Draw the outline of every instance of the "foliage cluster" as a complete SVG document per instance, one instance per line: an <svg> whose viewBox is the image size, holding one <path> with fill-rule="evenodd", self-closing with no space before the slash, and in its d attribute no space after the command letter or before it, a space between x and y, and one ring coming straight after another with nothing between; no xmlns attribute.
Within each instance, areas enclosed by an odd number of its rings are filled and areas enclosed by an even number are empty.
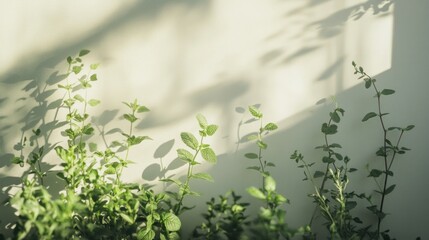
<svg viewBox="0 0 429 240"><path fill-rule="evenodd" d="M100 100L88 98L88 91L98 79L96 72L98 64L85 65L83 59L89 50L81 50L77 56L67 58L68 67L64 80L56 86L64 93L55 115L64 113L65 119L57 124L55 129L61 129L66 141L53 144L48 142L40 128L33 130L30 137L23 136L16 148L19 152L11 161L27 169L18 190L7 202L17 211L13 239L179 239L182 226L180 215L193 207L185 205L187 197L200 195L191 189L191 181L197 179L212 182L214 178L205 172L197 172L196 166L203 160L214 165L217 161L216 153L206 141L217 132L218 125L210 124L202 114L195 116L199 127L198 135L185 131L179 135L185 147L177 149L177 156L188 167L184 178L167 177L162 179L172 189L158 193L143 184L127 183L122 180L122 171L134 162L128 158L132 148L152 138L134 134L134 128L137 120L150 109L135 101L124 103L128 110L121 118L128 124L127 129L119 130L120 138L102 147L91 141L97 128L90 121L88 109L100 105ZM258 129L247 138L256 144L256 151L246 153L244 157L256 163L247 169L255 171L261 179L260 186L250 186L246 189L248 194L261 202L257 216L247 216L246 211L249 204L241 201L242 197L231 191L207 202L208 212L203 214L204 222L195 228L191 237L195 239L290 239L297 235L307 239L316 239L317 235L312 229L319 214L323 219L330 239L390 239L389 230L381 227L386 216L385 201L396 185L389 185L389 180L393 175L392 165L397 156L405 153L411 149L400 145L403 134L412 129L413 125L402 127L387 127L384 118L388 113L382 112L381 97L394 94L395 90L387 89L379 90L374 79L353 62L355 73L364 81L366 89L373 88L377 102L377 110L364 115L362 122L377 117L381 125L383 141L375 156L381 159L383 167L370 169L368 177L375 179L377 189L370 194L349 190L350 174L359 170L350 166L351 159L341 152L342 146L331 139L337 132L346 111L337 104L320 128L325 142L315 148L324 152L320 161L307 162L298 150L290 156L304 171L305 178L314 186L314 193L308 195L314 200L315 208L308 225L297 228L288 227L285 207L290 201L279 192L277 182L269 170L276 164L265 159L263 154L269 146L264 137L279 128L274 122L264 123L263 113L255 106L249 106L248 110L254 121L258 123ZM46 177L54 172L43 169L43 163L54 152L61 168L56 174L63 184L58 196L52 193ZM363 202L368 203L366 208L375 216L377 224L364 223L355 210ZM312 169L323 163L323 171ZM395 131L400 134L390 135Z"/></svg>

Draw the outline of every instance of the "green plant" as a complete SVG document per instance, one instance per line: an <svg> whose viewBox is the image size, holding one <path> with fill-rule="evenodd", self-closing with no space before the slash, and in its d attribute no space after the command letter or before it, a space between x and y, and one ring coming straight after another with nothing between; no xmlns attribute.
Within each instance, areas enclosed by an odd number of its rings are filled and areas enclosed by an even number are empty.
<svg viewBox="0 0 429 240"><path fill-rule="evenodd" d="M394 190L396 186L395 184L391 185L388 184L388 179L393 176L392 166L397 155L404 154L411 149L406 147L400 146L403 134L408 131L414 128L414 125L409 125L405 127L389 127L386 125L385 118L389 113L382 111L381 98L395 93L395 91L391 89L385 89L379 90L376 84L376 80L367 74L361 66L358 66L355 62L351 62L355 70L354 74L360 74L359 79L363 79L365 84L365 89L373 88L377 102L377 108L376 112L370 112L365 115L362 120L364 122L372 118L377 117L380 123L382 131L382 145L376 153L376 156L382 158L383 166L381 169L375 168L370 170L369 177L373 178L377 184L378 190L374 191L380 196L380 201L379 205L372 205L367 208L377 216L377 228L375 233L375 237L378 238L381 233L383 239L391 239L388 235L389 230L381 231L381 224L387 213L384 210L386 196ZM392 140L391 132L395 131L399 132L399 136L397 136L395 140ZM380 184L379 179L382 179Z"/></svg>
<svg viewBox="0 0 429 240"><path fill-rule="evenodd" d="M187 163L187 171L184 183L178 179L169 178L161 179L161 181L174 183L178 188L178 192L168 192L169 194L175 202L170 202L171 208L176 215L179 215L187 210L192 209L191 207L184 206L183 201L187 195L194 195L199 196L199 194L190 189L190 183L191 179L201 179L207 181L213 181L212 176L207 173L202 172L200 173L194 173L194 166L200 164L196 159L199 155L206 161L213 164L217 163L217 157L214 151L209 144L203 142L208 137L214 135L218 128L218 126L214 124L209 124L204 116L199 113L196 117L200 127L199 133L200 137L200 142L192 133L186 132L182 132L180 135L182 141L193 153L184 148L177 149L178 158Z"/></svg>
<svg viewBox="0 0 429 240"><path fill-rule="evenodd" d="M267 167L275 167L274 163L267 161L263 158L263 150L267 150L268 144L264 140L264 136L270 132L275 130L279 127L274 123L270 122L264 125L262 112L254 106L249 106L249 112L260 124L258 132L249 136L248 139L255 141L258 148L258 153L246 153L245 157L249 159L257 159L259 164L259 165L249 167L249 169L258 171L262 178L262 187L251 186L246 191L253 197L264 201L266 206L261 206L259 214L255 221L256 224L253 229L253 233L260 239L278 239L281 237L289 239L299 231L289 228L286 222L286 212L282 207L284 204L290 202L285 197L276 191L276 182L267 169Z"/></svg>
<svg viewBox="0 0 429 240"><path fill-rule="evenodd" d="M357 170L354 168L349 168L348 164L350 160L349 156L344 156L337 150L342 148L340 144L329 142L329 136L336 134L338 130L338 124L344 115L345 110L336 106L333 111L329 113L329 120L322 124L321 131L324 136L324 144L315 148L321 149L326 153L322 158L322 163L326 164L324 172L317 170L313 173L310 169L316 162L308 163L304 160L304 156L296 150L290 157L298 163L301 163L298 168L304 168L305 180L309 180L312 184L315 192L310 195L314 200L316 207L309 224L311 226L316 215L318 208L326 221L325 223L328 229L329 233L331 239L359 239L358 228L355 224L363 222L357 217L353 217L350 211L356 207L357 203L353 198L357 195L353 192L347 192L347 186L349 182L348 174ZM316 237L313 233L306 237L311 239ZM322 178L320 185L316 182L317 178Z"/></svg>
<svg viewBox="0 0 429 240"><path fill-rule="evenodd" d="M224 195L219 195L219 202L217 203L215 198L213 198L207 203L208 211L203 215L205 222L195 228L192 235L193 239L205 239L209 240L226 239L247 239L244 233L245 227L249 225L247 218L244 214L246 207L250 204L239 202L242 197L238 195L237 196L233 190Z"/></svg>
<svg viewBox="0 0 429 240"><path fill-rule="evenodd" d="M27 143L25 136L19 145L20 156L13 157L12 162L21 166L28 166L30 170L24 173L21 188L10 200L10 204L18 211L18 218L14 232L16 239L96 239L178 239L182 221L176 216L184 210L183 201L185 196L194 193L189 190L189 182L191 178L211 179L210 175L203 173L192 174L193 166L197 163L195 158L199 152L208 162L216 162L216 156L208 144L203 143L204 137L213 135L217 129L216 125L209 125L201 114L197 116L200 126L201 143L195 142L195 137L189 133L181 133L183 142L197 152L190 158L187 150L178 149L179 157L189 162L187 181L180 185L177 204L172 207L170 196L165 193L156 194L150 189L145 188L142 184L126 183L121 180L123 169L133 162L128 157L131 148L150 138L146 136L138 136L133 133L134 124L139 118L138 114L150 111L147 107L138 104L136 100L125 104L130 111L122 116L129 124L128 131L121 131L124 140L114 141L104 149L100 149L96 144L90 141L95 129L89 121L88 107L97 106L101 101L88 98L88 90L97 79L95 71L99 64L91 64L88 70L83 62L83 57L88 54L89 50L81 50L77 56L67 58L68 68L65 81L57 86L66 91L58 110L65 109L65 121L63 135L67 138L65 146L56 143L55 152L62 162L60 171L56 174L65 184L58 197L53 197L49 190L49 185L44 185L43 179L49 172L44 171L40 165L46 153L36 140L42 134L40 129L33 130L34 135L30 139L30 146L36 145L25 159L23 150Z"/></svg>
<svg viewBox="0 0 429 240"><path fill-rule="evenodd" d="M364 193L359 194L354 191L347 191L349 180L348 174L358 169L348 167L350 158L339 153L337 149L341 149L341 145L337 143L330 143L329 136L337 133L338 129L338 124L345 111L337 106L333 111L329 113L329 121L322 124L321 130L324 135L324 144L315 148L322 149L326 154L322 157L322 161L326 166L325 171L317 171L312 172L310 168L316 163L307 163L302 154L297 151L295 151L290 158L301 164L298 168L304 168L305 180L310 180L314 187L315 193L310 195L314 200L315 204L326 221L329 233L331 239L361 239L365 237L372 239L391 239L389 235L389 229L381 231L381 222L385 218L386 214L383 209L386 197L389 194L393 191L396 185L392 185L388 186L388 178L394 175L391 169L394 160L397 154L403 154L410 149L399 146L404 132L408 131L414 128L414 124L403 128L397 127L386 127L384 117L388 114L381 111L381 97L395 93L394 90L388 89L378 90L374 79L364 72L363 68L358 66L353 62L352 64L355 69L355 74L360 74L359 78L364 80L366 89L372 86L376 94L377 102L377 112L371 112L366 114L362 120L364 122L374 117L378 117L380 121L383 134L383 144L376 153L377 156L382 158L384 168L380 169L376 168L369 170L369 177L374 178L378 188L375 192L380 195L380 205L373 204L373 196L364 194ZM358 204L355 198L363 199L370 203L369 209L377 218L377 225L376 230L371 229L371 223L365 227L361 227L362 222L360 218L355 216L351 212ZM394 145L387 134L392 131L400 131ZM311 239L316 238L315 233L311 233L305 237ZM316 212L315 210L310 221L310 225L312 225ZM320 185L316 182L316 178L322 178ZM382 184L377 180L382 177Z"/></svg>

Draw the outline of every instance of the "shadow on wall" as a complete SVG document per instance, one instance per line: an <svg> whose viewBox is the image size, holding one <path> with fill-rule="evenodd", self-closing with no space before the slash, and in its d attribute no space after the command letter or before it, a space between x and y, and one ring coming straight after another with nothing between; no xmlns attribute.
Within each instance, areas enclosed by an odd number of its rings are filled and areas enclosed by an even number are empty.
<svg viewBox="0 0 429 240"><path fill-rule="evenodd" d="M41 128L42 135L39 145L51 150L56 144L49 143L52 131L65 124L57 119L55 112L60 103L58 99L50 101L57 94L54 86L65 77L56 72L45 79L42 70L57 64L69 52L94 43L103 37L106 33L119 28L128 21L142 17L149 19L161 11L168 4L208 5L209 1L181 1L174 3L170 1L142 1L103 25L96 31L80 41L68 46L61 46L56 50L31 57L27 64L12 68L0 81L10 92L6 93L5 87L1 90L5 97L0 99L0 109L7 104L14 106L11 116L18 116L18 119L11 119L5 115L0 116L0 166L5 172L13 168L8 161L12 155L6 144L9 140L4 137L9 136L22 125L20 143L15 146L15 150L21 151L23 140L26 134L35 128ZM281 130L266 139L270 146L264 157L275 160L278 167L272 170L273 175L277 177L282 187L281 191L293 201L288 212L294 219L289 219L292 226L298 226L306 223L306 217L311 215L310 201L300 201L311 189L308 184L297 181L302 178L302 173L289 158L294 149L302 149L308 159L320 160L320 152L312 149L322 141L322 137L319 133L320 123L325 119L330 108L315 108L280 122ZM421 81L422 77L429 75L428 70L422 66L417 66L404 60L412 58L424 63L426 54L423 42L417 42L417 47L410 49L407 36L420 33L414 31L409 27L419 23L404 17L402 5L395 9L395 44L392 70L379 76L383 85L400 89L407 94L395 96L401 100L393 100L389 108L406 104L411 106L415 102L429 101L422 91L429 88L427 81ZM196 190L204 193L203 198L223 193L230 189L237 189L240 194L245 195L244 188L261 183L258 176L245 168L251 165L243 156L244 153L254 151L255 147L237 139L246 145L235 153L229 153L219 156L219 163L209 170L216 182L210 185L195 183ZM341 106L346 109L346 117L338 135L338 142L349 142L351 136L372 136L378 127L373 123L365 127L359 121L373 103L367 95L362 102L362 85L346 90L337 96ZM201 91L186 97L190 107L183 113L179 113L163 122L158 122L159 118L155 117L146 119L138 127L153 127L172 122L197 111L205 105L214 103L221 106L227 102L239 97L248 89L245 81L233 81ZM421 206L421 202L413 202L407 197L416 194L414 180L409 178L411 170L415 170L420 179L427 179L420 169L427 169L427 165L417 162L428 155L423 141L429 134L425 128L410 135L409 145L417 145L409 157L417 164L405 170L406 163L398 163L398 172L403 169L409 174L399 175L397 181L408 187L398 186L397 196L403 191L407 192L399 198L410 205L404 206L397 202L391 205L391 210L396 205L402 205L401 214L408 210L407 206ZM163 158L172 151L175 141L172 139L158 146L153 157L161 162L151 165L143 171L143 179L150 180L165 175L168 171L179 168L180 164L176 162L167 166L163 166ZM377 149L373 141L362 141L358 145L344 144L344 151L349 153L353 164L357 164L361 170L365 163L372 159L372 152ZM318 24L331 34L321 34L329 37L337 33L341 24L355 14L356 8L334 14ZM108 129L107 125L117 118L118 110L107 110L93 120L107 147L105 135L117 133L118 129ZM429 122L428 114L422 106L417 105L412 109L404 109L413 114L395 114L393 118L401 123L408 121L408 116L416 116L415 124L419 128ZM408 212L419 220L413 228L416 233L425 228L422 213L428 212L426 207L424 211L412 209ZM319 80L323 80L342 68L344 60L340 58L320 75ZM274 50L261 58L261 62L270 62L276 59L289 59L284 57L281 50ZM198 221L194 214L204 211L204 206L199 205L195 210L184 216L187 227ZM373 9L374 13L382 13L381 9L370 6L380 6L381 1L368 1L359 7L366 11ZM20 178L16 177L1 176L1 188L19 183ZM27 98L15 100L12 96L20 86ZM303 54L307 54L313 51L310 46L297 51L292 60ZM14 212L10 207L1 206L0 211L11 217ZM364 172L356 177L359 184L368 182ZM225 110L225 117L235 114L232 107ZM294 125L287 124L294 118L305 118ZM428 199L427 189L422 198L414 201ZM0 197L5 199L8 188ZM20 76L12 76L16 72L24 73ZM52 165L47 164L43 168L50 169ZM410 79L406 85L402 79ZM425 40L429 35L426 29L425 35ZM245 179L245 181L233 181L236 179ZM319 1L309 1L311 5ZM233 129L239 126L226 126ZM418 185L420 190L426 187ZM46 60L41 56L49 56ZM47 120L46 116L54 116ZM368 148L368 152L361 151ZM400 220L393 220L397 224Z"/></svg>
<svg viewBox="0 0 429 240"><path fill-rule="evenodd" d="M306 196L313 191L311 183L299 181L304 178L303 170L289 157L297 149L303 153L307 162L316 162L311 171L323 171L325 165L321 162L325 152L314 148L324 143L323 135L320 130L321 124L329 119L329 113L334 108L333 103L308 109L278 123L281 129L264 138L269 148L263 152L263 158L275 163L276 167L269 170L276 180L280 192L290 200L291 204L286 206L287 212L287 223L292 227L298 227L309 223L314 207L312 199ZM366 113L374 110L376 106L371 89L366 91L362 83L338 94L337 100L346 113L339 126L339 133L329 138L330 143L339 143L344 147L339 152L352 158L348 166L359 170L350 175L349 191L360 193L372 194L377 187L372 179L368 177L367 166L371 169L379 167L382 163L375 153L382 144L382 132L377 121L362 122L361 120ZM425 219L424 213L429 210L424 203L429 196L424 184L429 180L419 168L425 165L421 156L427 155L424 146L417 141L428 133L426 128L424 132L413 131L406 134L401 145L414 149L405 155L398 156L393 168L394 176L389 180L398 187L389 197L386 211L390 214L385 223L385 228L390 228L393 236L403 237L410 236L408 230L412 232L414 237L419 236L425 236L423 223L407 226L407 230L396 228L406 212L413 219ZM202 215L196 219L197 215L206 211L206 207L202 203L207 201L212 197L222 195L231 190L245 197L244 201L251 203L248 214L255 217L263 203L253 199L244 190L251 186L261 187L261 178L257 172L246 168L256 164L257 159L248 159L244 157L245 153L256 152L258 148L254 143L248 144L245 132L244 136L237 140L244 144L237 152L220 155L217 164L205 170L202 166L199 171L208 171L214 178L215 183L200 182L196 181L192 182L192 189L203 194L200 198L187 199L187 204L197 206L192 211L186 212L183 216L183 221L185 236L191 232L192 228L203 221ZM384 111L391 113L387 119L389 126L399 126L404 127L411 123L421 127L429 120L429 116L414 117L404 116L403 111L398 103L403 102L411 102L415 99L408 99L407 88L397 84L402 80L395 76L395 70L390 70L377 76L378 86L383 88L398 87L397 94L384 99L383 104ZM374 217L366 208L368 203L360 202L359 207L352 213L369 223L377 223ZM319 218L314 229L321 236L328 235L322 224L323 219ZM255 129L259 129L259 123L250 121L250 114L247 114L248 119L246 124L253 125ZM413 196L422 190L423 196L417 200ZM415 80L416 88L428 85ZM270 122L269 113L264 114L265 123ZM417 192L412 193L413 186L419 186ZM379 201L375 194L373 201ZM413 174L420 177L410 178Z"/></svg>

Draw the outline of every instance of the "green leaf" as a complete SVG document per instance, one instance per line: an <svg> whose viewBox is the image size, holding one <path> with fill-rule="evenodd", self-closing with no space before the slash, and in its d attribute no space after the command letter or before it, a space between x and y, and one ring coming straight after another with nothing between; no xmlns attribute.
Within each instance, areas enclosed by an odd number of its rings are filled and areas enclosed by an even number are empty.
<svg viewBox="0 0 429 240"><path fill-rule="evenodd" d="M259 138L258 135L254 134L250 135L247 137L248 142L249 141L255 140Z"/></svg>
<svg viewBox="0 0 429 240"><path fill-rule="evenodd" d="M342 155L338 153L334 153L334 154L337 159L341 161L342 159L343 161L343 156Z"/></svg>
<svg viewBox="0 0 429 240"><path fill-rule="evenodd" d="M101 101L96 99L90 99L88 102L89 105L93 107L99 104L100 104Z"/></svg>
<svg viewBox="0 0 429 240"><path fill-rule="evenodd" d="M384 194L387 195L393 191L395 189L396 185L394 184L392 185L385 190Z"/></svg>
<svg viewBox="0 0 429 240"><path fill-rule="evenodd" d="M152 240L154 239L156 235L155 231L151 230L153 229L147 228L142 228L142 230L141 228L137 234L137 239L142 240Z"/></svg>
<svg viewBox="0 0 429 240"><path fill-rule="evenodd" d="M90 81L96 81L97 79L97 74L92 74L90 77Z"/></svg>
<svg viewBox="0 0 429 240"><path fill-rule="evenodd" d="M90 67L91 70L96 70L100 64L91 64Z"/></svg>
<svg viewBox="0 0 429 240"><path fill-rule="evenodd" d="M336 112L332 112L329 114L331 118L335 123L339 123L340 122L340 118L337 112L335 111Z"/></svg>
<svg viewBox="0 0 429 240"><path fill-rule="evenodd" d="M341 145L337 143L332 143L334 144L330 144L329 147L332 148L342 148L342 146Z"/></svg>
<svg viewBox="0 0 429 240"><path fill-rule="evenodd" d="M262 118L263 114L261 113L259 109L258 109L254 106L249 106L249 108L248 108L250 113L251 113L252 116L258 119Z"/></svg>
<svg viewBox="0 0 429 240"><path fill-rule="evenodd" d="M411 125L407 126L404 130L404 131L408 131L413 129L415 126L416 125Z"/></svg>
<svg viewBox="0 0 429 240"><path fill-rule="evenodd" d="M217 162L217 158L215 153L212 149L208 147L208 148L201 149L201 155L203 158L205 160L211 163L215 163Z"/></svg>
<svg viewBox="0 0 429 240"><path fill-rule="evenodd" d="M394 93L395 93L395 91L391 89L383 89L381 92L382 95L390 95Z"/></svg>
<svg viewBox="0 0 429 240"><path fill-rule="evenodd" d="M82 67L80 66L74 66L72 69L72 71L76 74L80 73L82 69Z"/></svg>
<svg viewBox="0 0 429 240"><path fill-rule="evenodd" d="M211 136L217 131L218 127L219 126L215 125L211 124L213 125L208 125L206 131L207 129L207 133L210 137Z"/></svg>
<svg viewBox="0 0 429 240"><path fill-rule="evenodd" d="M199 145L199 144L197 140L193 134L188 132L182 132L180 135L182 140L186 145L192 149L197 150Z"/></svg>
<svg viewBox="0 0 429 240"><path fill-rule="evenodd" d="M259 188L253 187L249 187L248 189L247 187L247 192L252 196L258 199L260 199L264 200L266 197L263 192L258 189Z"/></svg>
<svg viewBox="0 0 429 240"><path fill-rule="evenodd" d="M115 174L116 172L115 168L111 166L110 166L103 172L108 175Z"/></svg>
<svg viewBox="0 0 429 240"><path fill-rule="evenodd" d="M170 213L167 213L162 217L164 225L165 226L167 231L179 231L181 227L181 222L179 218L175 215L173 213L169 212Z"/></svg>
<svg viewBox="0 0 429 240"><path fill-rule="evenodd" d="M207 180L207 181L214 182L214 181L211 175L206 173L198 173L194 174L190 177L193 178Z"/></svg>
<svg viewBox="0 0 429 240"><path fill-rule="evenodd" d="M90 51L85 49L84 49L79 52L79 57L81 57L88 54Z"/></svg>
<svg viewBox="0 0 429 240"><path fill-rule="evenodd" d="M145 106L139 106L137 110L138 113L148 112L151 110Z"/></svg>
<svg viewBox="0 0 429 240"><path fill-rule="evenodd" d="M372 83L372 81L368 79L369 80L365 80L365 88L367 88L367 89L371 87Z"/></svg>
<svg viewBox="0 0 429 240"><path fill-rule="evenodd" d="M377 169L372 169L370 172L369 176L367 177L372 177L376 178L380 176L383 172Z"/></svg>
<svg viewBox="0 0 429 240"><path fill-rule="evenodd" d="M364 122L371 118L378 116L375 112L370 112L366 114L362 120L362 122Z"/></svg>
<svg viewBox="0 0 429 240"><path fill-rule="evenodd" d="M120 213L120 216L126 221L131 224L135 223L134 222L134 220L129 216L123 213Z"/></svg>
<svg viewBox="0 0 429 240"><path fill-rule="evenodd" d="M338 126L334 124L332 124L328 125L327 123L323 123L322 126L321 130L322 132L323 133L327 135L331 135L337 133Z"/></svg>
<svg viewBox="0 0 429 240"><path fill-rule="evenodd" d="M160 179L160 181L165 182L170 182L176 184L178 186L180 186L182 183L178 180L170 178L166 178L164 179Z"/></svg>
<svg viewBox="0 0 429 240"><path fill-rule="evenodd" d="M268 131L272 131L278 129L278 126L274 123L269 123L265 125L264 129Z"/></svg>
<svg viewBox="0 0 429 240"><path fill-rule="evenodd" d="M132 114L125 114L123 115L124 119L125 119L131 123L135 122L135 121L139 119Z"/></svg>
<svg viewBox="0 0 429 240"><path fill-rule="evenodd" d="M201 114L200 113L196 115L197 120L199 124L202 129L206 129L206 128L208 125L206 118Z"/></svg>
<svg viewBox="0 0 429 240"><path fill-rule="evenodd" d="M131 136L127 138L127 143L131 146L139 144L143 141L147 139L151 139L150 137L146 136Z"/></svg>
<svg viewBox="0 0 429 240"><path fill-rule="evenodd" d="M273 177L269 176L267 176L266 178L265 176L264 183L264 189L269 192L271 192L275 191L276 187L276 183Z"/></svg>
<svg viewBox="0 0 429 240"><path fill-rule="evenodd" d="M79 101L80 102L84 102L85 100L81 95L77 94L73 97L73 98Z"/></svg>
<svg viewBox="0 0 429 240"><path fill-rule="evenodd" d="M67 59L66 59L68 64L71 64L72 60L73 60L71 56L68 56Z"/></svg>
<svg viewBox="0 0 429 240"><path fill-rule="evenodd" d="M260 171L261 168L257 166L250 166L252 167L248 167L245 169Z"/></svg>
<svg viewBox="0 0 429 240"><path fill-rule="evenodd" d="M20 164L24 163L24 160L20 157L13 157L12 159L12 163L16 164Z"/></svg>
<svg viewBox="0 0 429 240"><path fill-rule="evenodd" d="M185 149L177 149L178 158L187 162L192 162L194 157L190 152Z"/></svg>
<svg viewBox="0 0 429 240"><path fill-rule="evenodd" d="M258 157L259 156L255 153L247 153L244 155L246 158L253 159L257 159Z"/></svg>
<svg viewBox="0 0 429 240"><path fill-rule="evenodd" d="M334 159L327 156L325 156L322 158L322 162L330 164L330 163L334 163L336 161Z"/></svg>
<svg viewBox="0 0 429 240"><path fill-rule="evenodd" d="M263 149L267 149L267 145L268 146L265 142L259 140L258 139L257 144L259 147L259 148Z"/></svg>

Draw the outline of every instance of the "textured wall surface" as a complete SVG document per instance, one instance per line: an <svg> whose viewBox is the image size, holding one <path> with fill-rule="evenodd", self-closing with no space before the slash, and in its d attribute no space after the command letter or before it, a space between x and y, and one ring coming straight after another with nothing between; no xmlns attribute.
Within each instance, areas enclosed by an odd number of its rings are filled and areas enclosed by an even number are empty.
<svg viewBox="0 0 429 240"><path fill-rule="evenodd" d="M257 148L242 137L258 128L256 123L245 123L251 116L243 111L248 105L259 104L267 121L277 122L281 128L266 138L270 148L263 154L278 166L271 173L277 179L280 191L292 201L287 210L290 226L306 224L312 212L312 200L306 196L311 190L309 183L301 181L303 173L289 157L295 148L302 151L308 160L320 161L321 153L313 147L324 143L319 124L327 120L332 104L315 104L322 99L336 96L337 103L347 111L335 140L343 145L343 152L352 158L351 165L363 170L353 176L351 186L367 192L374 188L374 182L366 177L365 164L377 165L374 153L383 142L378 121L360 122L365 113L376 110L376 101L354 74L350 61L355 60L377 79L381 88L393 88L398 92L384 101L384 111L391 113L386 120L392 125L416 124L416 129L404 137L403 143L412 149L411 153L399 157L393 167L395 174L390 181L398 186L387 200L386 211L392 214L384 222L398 239L429 236L426 219L429 212L428 174L429 164L428 158L429 114L427 110L429 84L427 63L429 35L428 20L429 1L422 0L386 2L378 0L301 0L145 0L122 3L111 1L1 1L0 6L0 174L1 198L5 200L10 185L17 184L23 169L8 162L16 143L32 129L40 127L47 132L53 125L48 124L55 118L55 103L48 105L63 95L55 86L66 69L65 58L83 49L91 49L86 61L101 64L98 70L99 80L89 94L102 102L92 113L92 121L98 126L94 139L103 145L102 133L123 126L119 118L125 109L122 103L136 98L152 110L137 125L137 132L154 138L132 151L132 158L137 164L126 170L126 180L153 184L162 189L157 180L161 177L160 162L170 166L168 174L184 174L185 168L170 164L176 157L175 149L182 146L179 136L181 131L197 132L195 116L199 112L221 127L211 143L220 157L217 166L202 165L215 179L214 183L204 184L196 182L193 187L202 193L194 210L184 215L186 232L199 220L196 216L205 209L204 203L211 197L233 189L244 195L246 187L260 183L257 173L245 169L253 163L242 155ZM14 213L10 208L1 206L1 232ZM46 168L59 162L53 155L47 158ZM48 138L53 143L62 141L61 136L54 134ZM106 142L114 140L119 134L104 134Z"/></svg>

